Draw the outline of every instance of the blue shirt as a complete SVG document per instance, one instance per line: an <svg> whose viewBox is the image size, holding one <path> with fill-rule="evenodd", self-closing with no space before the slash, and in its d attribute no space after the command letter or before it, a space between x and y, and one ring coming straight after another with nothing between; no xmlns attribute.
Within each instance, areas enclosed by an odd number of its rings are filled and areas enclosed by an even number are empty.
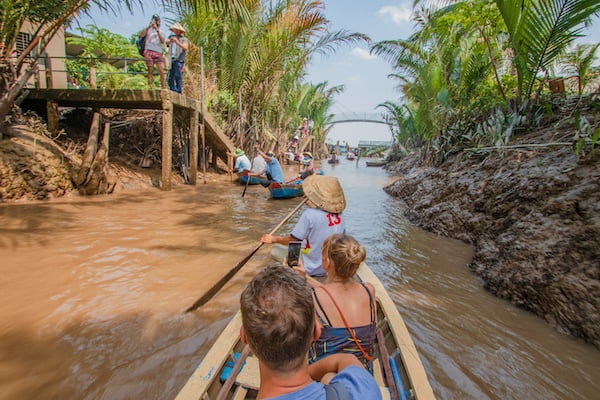
<svg viewBox="0 0 600 400"><path fill-rule="evenodd" d="M273 157L267 164L265 168L266 172L267 172L271 175L271 179L276 182L280 183L284 182L284 175L280 164L278 160L274 157Z"/></svg>
<svg viewBox="0 0 600 400"><path fill-rule="evenodd" d="M248 170L252 169L251 168L251 163L247 156L244 154L236 158L235 164L234 168L239 171Z"/></svg>
<svg viewBox="0 0 600 400"><path fill-rule="evenodd" d="M377 400L381 399L381 392L378 385L372 376L364 368L357 366L350 366L345 368L331 379L331 383L340 382L348 392L352 400ZM314 382L294 392L272 398L270 399L277 400L326 400L326 395L324 385L319 382Z"/></svg>

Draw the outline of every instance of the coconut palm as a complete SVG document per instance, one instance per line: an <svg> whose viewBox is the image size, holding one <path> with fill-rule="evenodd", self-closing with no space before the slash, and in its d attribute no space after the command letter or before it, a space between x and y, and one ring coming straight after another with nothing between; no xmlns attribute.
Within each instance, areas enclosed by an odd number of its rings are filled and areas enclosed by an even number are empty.
<svg viewBox="0 0 600 400"><path fill-rule="evenodd" d="M514 62L518 75L518 100L530 98L535 88L538 74L548 71L551 65L580 34L584 27L583 23L600 11L600 2L596 0L495 0L498 8L506 25L510 39L510 45L514 52Z"/></svg>

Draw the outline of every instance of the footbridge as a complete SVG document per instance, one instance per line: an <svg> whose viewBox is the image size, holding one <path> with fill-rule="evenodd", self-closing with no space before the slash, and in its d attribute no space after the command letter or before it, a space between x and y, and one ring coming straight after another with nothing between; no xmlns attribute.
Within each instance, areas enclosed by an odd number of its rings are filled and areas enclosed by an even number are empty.
<svg viewBox="0 0 600 400"><path fill-rule="evenodd" d="M329 128L330 127L336 124L358 122L362 122L384 124L389 126L393 126L393 123L385 118L384 119L384 114L371 112L372 113L362 112L350 112L346 113L339 113L335 114L332 120L328 124Z"/></svg>

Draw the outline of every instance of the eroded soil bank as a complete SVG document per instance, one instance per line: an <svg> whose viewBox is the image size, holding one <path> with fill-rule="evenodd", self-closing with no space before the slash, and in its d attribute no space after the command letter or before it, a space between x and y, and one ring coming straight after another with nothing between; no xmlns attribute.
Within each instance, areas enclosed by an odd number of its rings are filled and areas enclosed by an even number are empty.
<svg viewBox="0 0 600 400"><path fill-rule="evenodd" d="M584 157L576 156L572 146L555 146L506 149L503 154L495 151L488 155L470 156L464 153L453 156L438 167L421 167L418 154L413 154L396 163L388 165L388 170L400 178L385 188L386 192L402 199L406 204L405 215L415 224L434 233L468 242L475 247L475 255L470 267L483 280L485 288L494 294L538 315L559 330L582 338L600 348L600 148L596 148ZM573 123L566 119L549 128L541 129L519 137L512 144L571 142L576 132Z"/></svg>

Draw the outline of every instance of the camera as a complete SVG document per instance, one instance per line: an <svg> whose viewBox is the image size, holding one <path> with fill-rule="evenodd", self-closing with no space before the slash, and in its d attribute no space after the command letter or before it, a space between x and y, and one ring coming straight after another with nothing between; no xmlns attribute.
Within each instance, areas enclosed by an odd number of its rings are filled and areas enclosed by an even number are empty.
<svg viewBox="0 0 600 400"><path fill-rule="evenodd" d="M299 264L299 260L302 243L302 241L292 241L288 243L287 262L288 266L293 267L293 266L297 266Z"/></svg>

